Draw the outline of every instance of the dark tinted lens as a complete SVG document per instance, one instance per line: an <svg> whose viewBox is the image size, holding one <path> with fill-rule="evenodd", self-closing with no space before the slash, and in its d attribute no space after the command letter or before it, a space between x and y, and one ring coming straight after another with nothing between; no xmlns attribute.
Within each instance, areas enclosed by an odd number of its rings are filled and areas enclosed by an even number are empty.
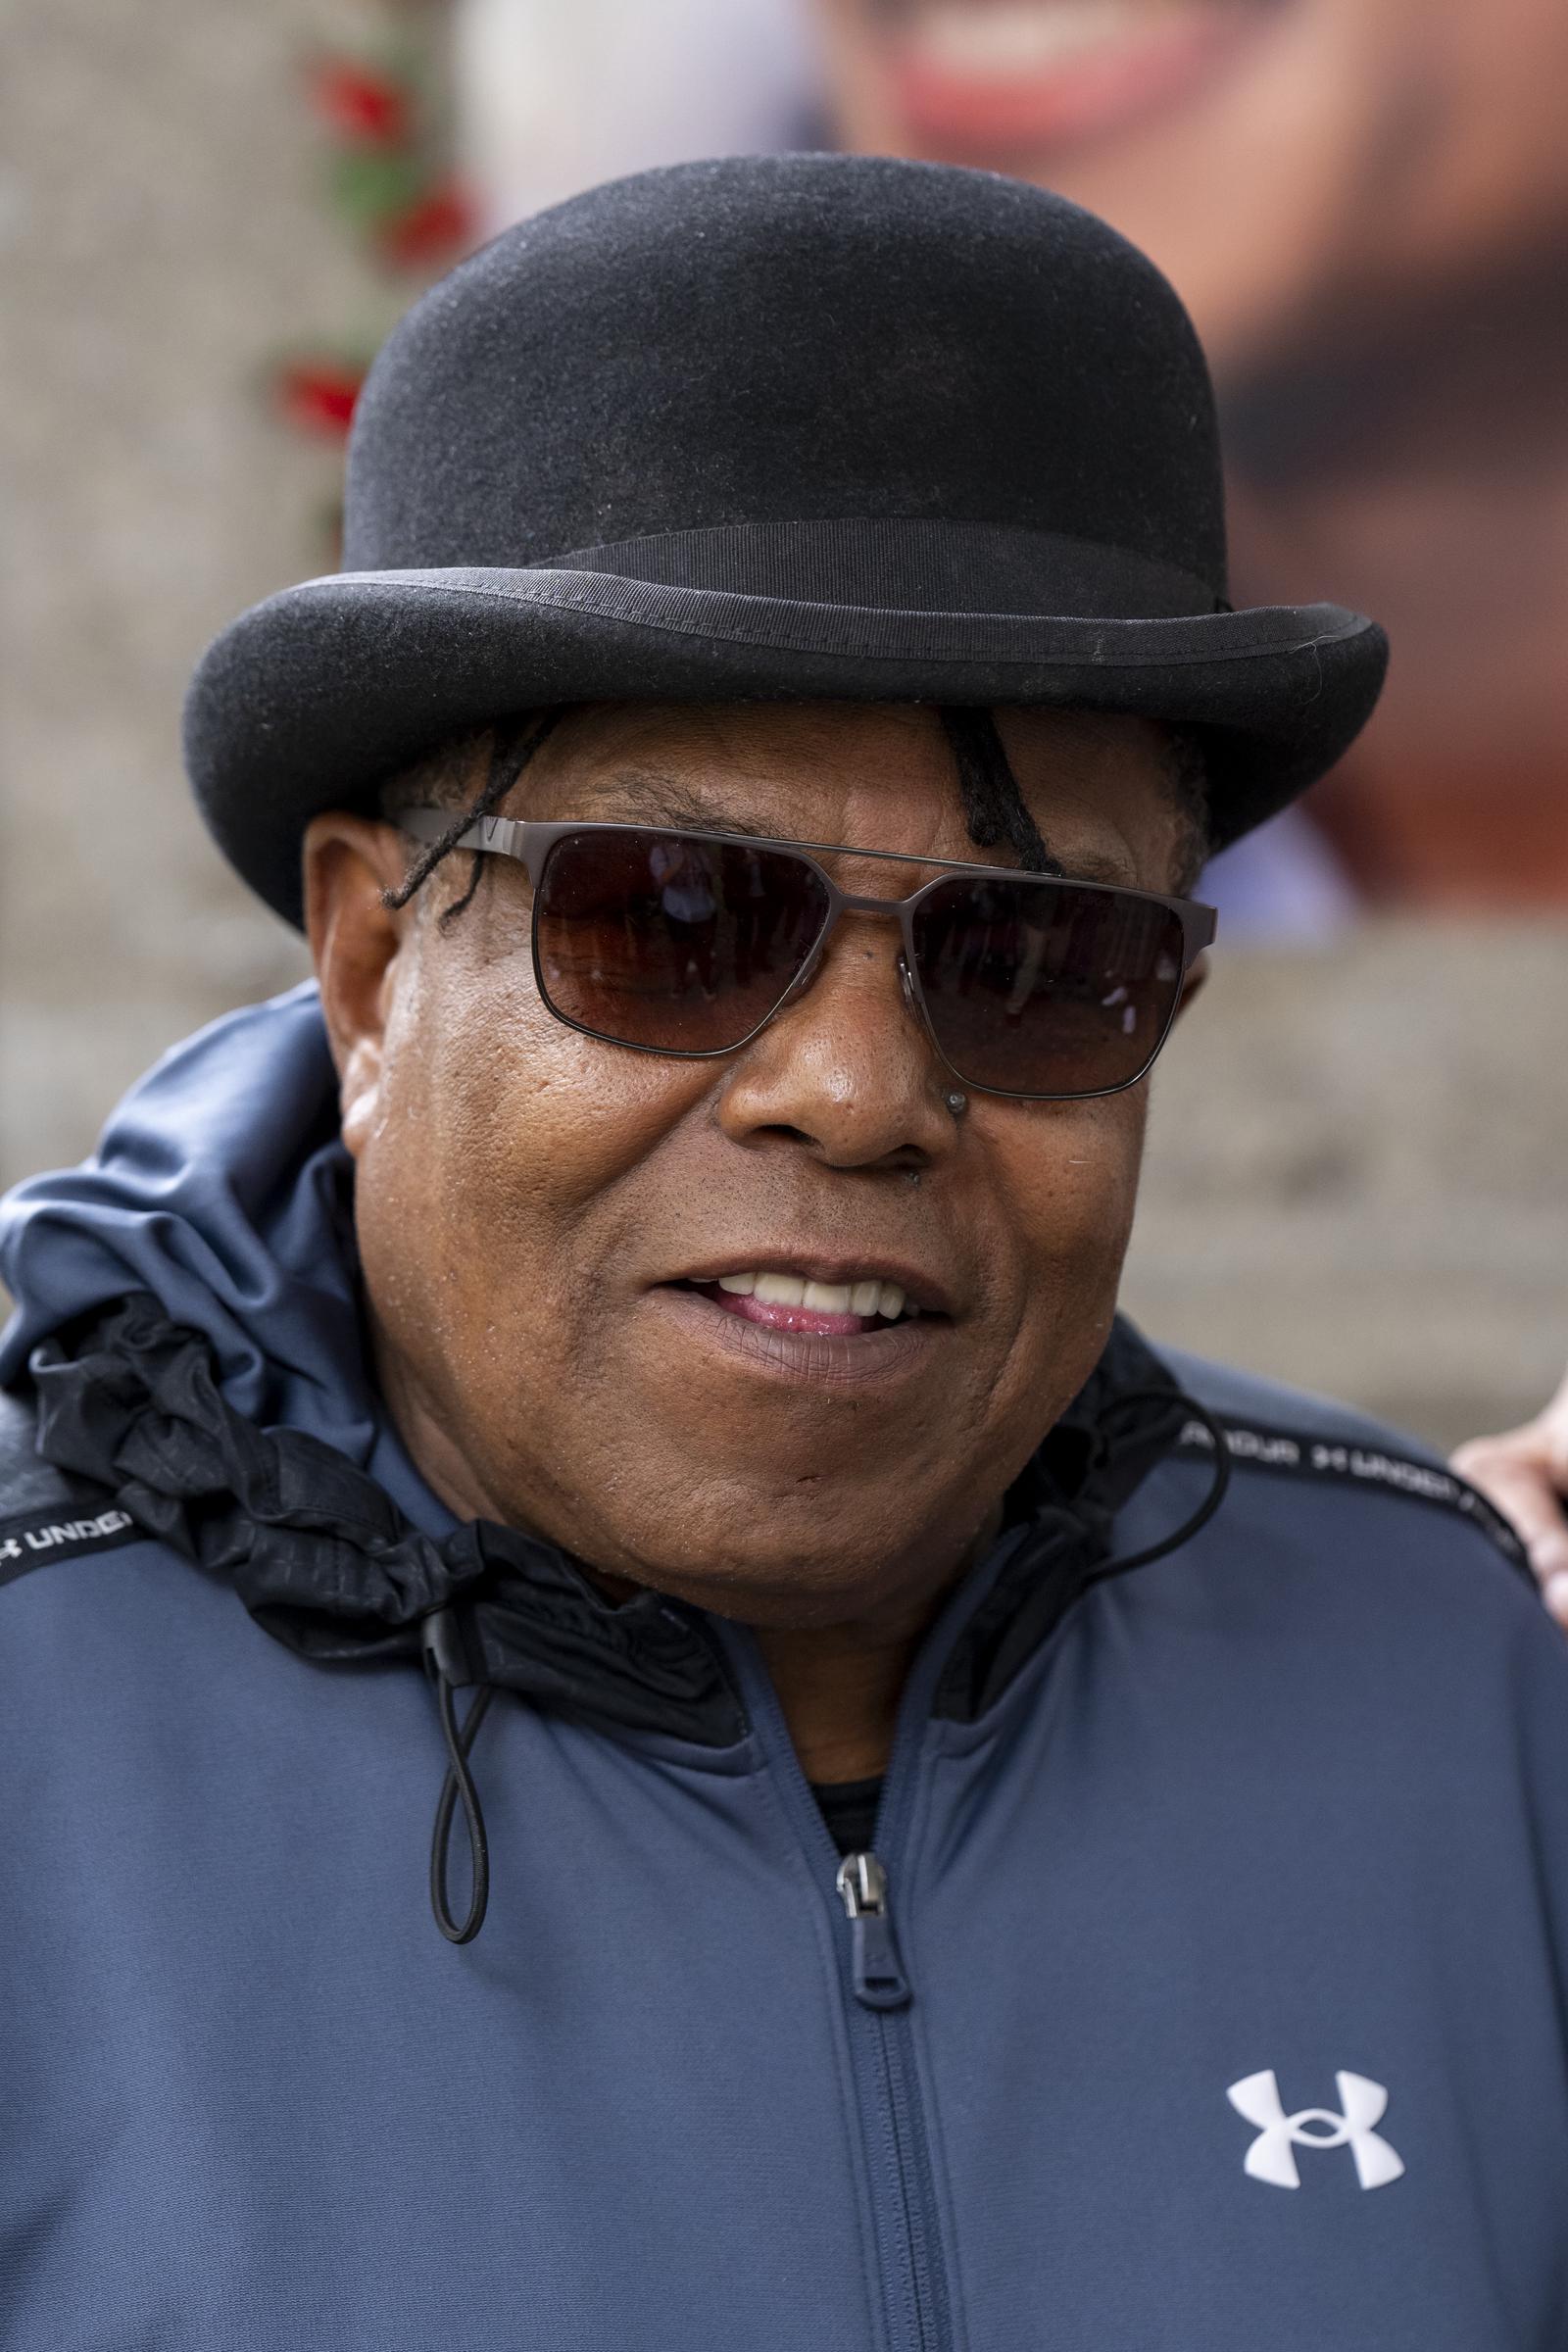
<svg viewBox="0 0 1568 2352"><path fill-rule="evenodd" d="M565 836L551 849L541 879L534 917L538 968L545 1000L564 1017L612 1041L675 1053L717 1052L737 1045L763 1021L804 967L826 918L827 895L813 867L784 853L672 832L617 827Z"/></svg>
<svg viewBox="0 0 1568 2352"><path fill-rule="evenodd" d="M1163 1036L1180 989L1183 967L1183 927L1175 911L1141 895L1047 881L972 882L957 877L937 886L914 912L916 966L934 1034L956 1072L975 1085L1014 1094L1061 1097L1092 1095L1129 1084L1148 1066Z"/></svg>

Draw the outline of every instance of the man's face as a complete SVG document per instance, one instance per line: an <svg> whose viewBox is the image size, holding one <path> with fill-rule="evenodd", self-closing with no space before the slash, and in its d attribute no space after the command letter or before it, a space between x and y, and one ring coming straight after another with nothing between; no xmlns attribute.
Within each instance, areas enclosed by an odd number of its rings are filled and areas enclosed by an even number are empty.
<svg viewBox="0 0 1568 2352"><path fill-rule="evenodd" d="M1432 285L1470 277L1494 256L1562 232L1568 210L1568 146L1561 134L1561 94L1568 75L1568 11L1553 0L816 0L827 45L831 98L841 138L851 147L986 166L1048 184L1112 220L1173 277L1220 372L1248 364L1329 307L1429 298Z"/></svg>
<svg viewBox="0 0 1568 2352"><path fill-rule="evenodd" d="M677 1060L597 1042L563 1025L540 1004L530 963L527 873L492 857L474 902L444 929L435 918L468 881L469 858L453 858L403 914L383 910L375 885L401 879L410 848L391 827L328 816L308 843L315 944L343 1088L344 1135L357 1161L357 1224L382 1381L415 1456L458 1508L537 1529L606 1571L761 1624L827 1624L930 1595L1093 1367L1107 1333L1133 1209L1146 1088L1088 1102L1035 1104L977 1094L956 1119L944 1099L955 1083L904 1000L896 924L846 917L812 984L748 1045L719 1060ZM951 752L933 714L908 709L602 707L568 715L520 778L507 814L642 821L665 805L685 822L961 861L998 861L968 839ZM1051 851L1070 873L1168 890L1179 838L1158 731L1138 721L1029 711L1000 722L1022 792ZM717 1277L772 1270L831 1283L893 1280L925 1311L871 1334L785 1345L720 1303ZM903 896L930 877L927 869L830 859L844 889Z"/></svg>

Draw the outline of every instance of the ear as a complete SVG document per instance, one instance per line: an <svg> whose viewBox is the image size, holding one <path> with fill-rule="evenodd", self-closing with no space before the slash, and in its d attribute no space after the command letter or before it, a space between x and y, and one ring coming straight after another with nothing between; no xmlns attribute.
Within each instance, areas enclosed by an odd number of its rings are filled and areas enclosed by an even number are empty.
<svg viewBox="0 0 1568 2352"><path fill-rule="evenodd" d="M416 919L411 908L388 908L382 893L401 886L409 861L408 844L394 826L342 811L328 811L308 825L303 847L306 921L331 1051L338 1073L343 1138L356 1157L374 1121L382 1074L386 1031L399 970Z"/></svg>
<svg viewBox="0 0 1568 2352"><path fill-rule="evenodd" d="M1173 1020L1179 1020L1205 985L1209 975L1209 953L1205 950L1200 952L1187 971Z"/></svg>

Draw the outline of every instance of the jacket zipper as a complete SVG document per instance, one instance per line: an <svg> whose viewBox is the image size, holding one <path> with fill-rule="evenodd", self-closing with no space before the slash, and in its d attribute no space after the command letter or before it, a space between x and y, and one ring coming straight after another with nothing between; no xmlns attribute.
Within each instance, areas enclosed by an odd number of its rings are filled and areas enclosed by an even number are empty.
<svg viewBox="0 0 1568 2352"><path fill-rule="evenodd" d="M898 1947L889 1903L888 1873L878 1855L869 1851L846 1855L835 1881L851 1931L851 1986L864 2021L853 2037L868 2043L875 2108L884 2133L886 2174L897 2222L899 2293L889 2301L890 2320L903 2308L906 2324L897 2333L912 2352L950 2352L954 2336L926 2123L908 2011L913 1995Z"/></svg>
<svg viewBox="0 0 1568 2352"><path fill-rule="evenodd" d="M908 2012L914 1994L899 1949L890 1903L890 1878L882 1854L900 1854L929 1705L929 1695L913 1688L906 1694L877 1820L877 1840L883 1851L840 1857L799 1761L769 1678L751 1639L738 1628L724 1628L718 1636L774 1782L843 1942L840 1980L855 2098L870 2192L873 2247L888 2352L956 2352L926 2122Z"/></svg>
<svg viewBox="0 0 1568 2352"><path fill-rule="evenodd" d="M900 1860L914 1806L916 1777L937 1679L958 1630L1024 1537L1019 1530L993 1552L986 1584L961 1589L929 1639L903 1696L875 1829L876 1849L839 1858L790 1739L775 1692L753 1639L736 1626L713 1626L754 1730L763 1748L813 1871L820 1866L823 1891L836 1886L848 1930L846 2021L858 2113L867 2159L887 2332L892 2352L960 2352L962 2333L952 2305L927 2119L909 2012L916 1994L900 1952L893 1913L889 1856Z"/></svg>
<svg viewBox="0 0 1568 2352"><path fill-rule="evenodd" d="M856 1997L865 2008L891 2012L907 2006L912 1994L904 1974L888 1909L888 1881L884 1865L874 1852L847 1854L838 1872L836 1886L852 1930L852 1976Z"/></svg>

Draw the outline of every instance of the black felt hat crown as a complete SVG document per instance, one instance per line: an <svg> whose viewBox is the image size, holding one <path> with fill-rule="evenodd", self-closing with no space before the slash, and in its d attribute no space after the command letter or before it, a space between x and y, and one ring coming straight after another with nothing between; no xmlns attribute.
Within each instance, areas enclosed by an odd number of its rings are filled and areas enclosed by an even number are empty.
<svg viewBox="0 0 1568 2352"><path fill-rule="evenodd" d="M1213 401L1202 356L1179 300L1150 263L1096 218L1040 189L988 173L885 159L805 156L681 166L600 187L506 232L423 297L392 335L368 378L350 444L344 570L274 596L234 622L203 657L186 703L186 759L220 846L267 901L298 921L300 834L325 807L370 807L379 781L452 734L542 705L591 700L823 699L1084 705L1189 724L1205 732L1217 839L1230 840L1279 808L1330 766L1367 718L1381 685L1387 645L1374 624L1334 606L1229 610L1223 506Z"/></svg>

